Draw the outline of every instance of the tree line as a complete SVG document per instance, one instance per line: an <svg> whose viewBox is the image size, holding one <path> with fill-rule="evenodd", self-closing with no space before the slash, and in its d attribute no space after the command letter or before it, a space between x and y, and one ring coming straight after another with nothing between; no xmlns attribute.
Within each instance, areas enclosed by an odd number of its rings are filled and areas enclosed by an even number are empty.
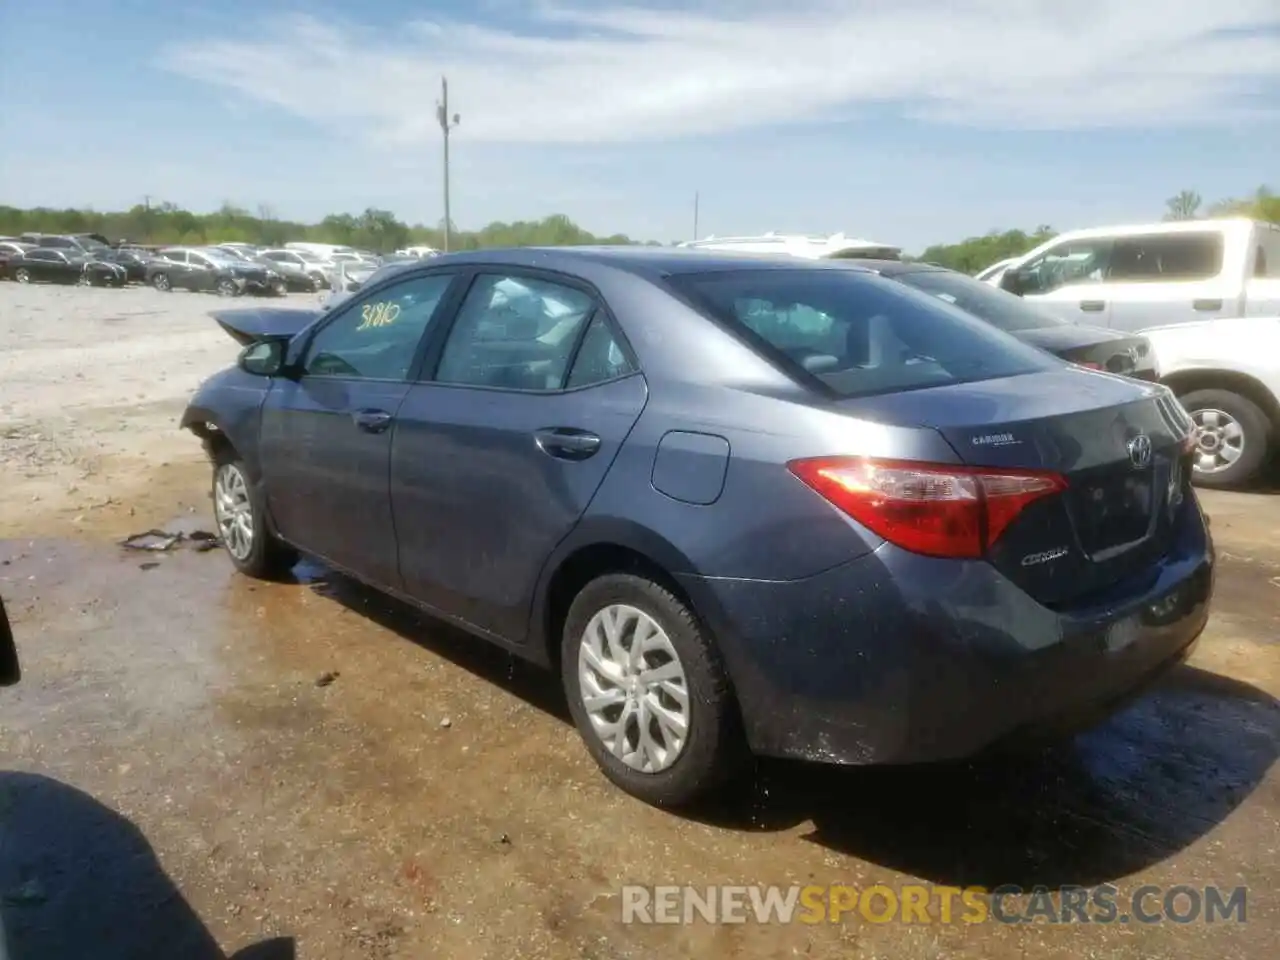
<svg viewBox="0 0 1280 960"><path fill-rule="evenodd" d="M443 226L408 225L386 210L370 208L359 214L330 214L318 223L303 223L278 218L270 207L262 204L255 212L228 202L213 213L198 214L169 203L137 205L127 211L108 212L78 209L0 207L0 236L15 236L27 232L71 234L96 232L113 240L127 239L139 243L198 245L233 242L275 245L294 240L339 244L385 252L415 244L443 248ZM504 246L544 246L590 244L622 245L640 243L622 234L598 236L574 223L566 215L554 214L537 221L494 222L476 231L450 230L450 246L454 251ZM995 231L955 243L931 245L917 258L972 274L999 260L1019 256L1056 235L1048 224L1030 230ZM1264 185L1247 198L1222 200L1207 206L1197 192L1187 189L1166 201L1165 220L1184 220L1207 216L1243 215L1280 224L1280 197Z"/></svg>

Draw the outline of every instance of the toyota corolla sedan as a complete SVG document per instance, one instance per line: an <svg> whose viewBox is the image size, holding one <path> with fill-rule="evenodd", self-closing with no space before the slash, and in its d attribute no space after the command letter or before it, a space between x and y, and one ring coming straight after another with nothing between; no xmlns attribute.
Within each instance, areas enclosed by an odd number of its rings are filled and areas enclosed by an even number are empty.
<svg viewBox="0 0 1280 960"><path fill-rule="evenodd" d="M581 738L607 776L627 791L656 805L686 805L723 785L750 753L854 764L960 759L1032 732L1074 730L1111 711L1188 653L1205 625L1213 584L1213 552L1205 520L1189 483L1190 423L1167 388L1065 363L932 295L843 263L780 261L660 248L564 248L485 251L442 256L383 275L329 311L241 310L214 314L245 347L237 364L202 385L182 419L212 456L214 516L231 563L249 576L276 577L306 553L516 654L558 670Z"/></svg>

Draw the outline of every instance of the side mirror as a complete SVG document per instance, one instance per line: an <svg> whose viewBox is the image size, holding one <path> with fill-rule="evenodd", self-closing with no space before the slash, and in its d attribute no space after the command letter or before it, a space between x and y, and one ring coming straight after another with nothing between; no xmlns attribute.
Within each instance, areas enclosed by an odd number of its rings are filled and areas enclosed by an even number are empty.
<svg viewBox="0 0 1280 960"><path fill-rule="evenodd" d="M284 372L287 341L278 339L271 339L254 342L241 351L237 363L240 369L249 374L268 377L280 375Z"/></svg>
<svg viewBox="0 0 1280 960"><path fill-rule="evenodd" d="M1000 288L1008 292L1017 296L1022 296L1027 286L1024 275L1019 270L1012 268L1007 268L1001 276L999 283Z"/></svg>

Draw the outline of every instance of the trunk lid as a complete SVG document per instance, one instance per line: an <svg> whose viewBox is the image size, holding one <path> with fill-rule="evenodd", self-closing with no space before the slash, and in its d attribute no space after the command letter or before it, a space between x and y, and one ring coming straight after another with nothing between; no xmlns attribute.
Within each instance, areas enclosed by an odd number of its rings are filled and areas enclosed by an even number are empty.
<svg viewBox="0 0 1280 960"><path fill-rule="evenodd" d="M1066 478L1067 490L1030 504L1010 525L989 552L987 560L1039 602L1052 606L1082 602L1125 580L1150 571L1172 542L1174 511L1188 492L1191 459L1182 446L1191 422L1167 389L1086 370L1065 369L1051 372L841 402L842 407L883 423L930 427L939 431L966 464L998 469L1052 471Z"/></svg>

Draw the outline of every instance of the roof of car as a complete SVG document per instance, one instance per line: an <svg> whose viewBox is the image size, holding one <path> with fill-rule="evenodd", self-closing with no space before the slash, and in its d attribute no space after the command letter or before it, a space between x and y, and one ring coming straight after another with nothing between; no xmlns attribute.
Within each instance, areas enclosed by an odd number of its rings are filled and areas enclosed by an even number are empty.
<svg viewBox="0 0 1280 960"><path fill-rule="evenodd" d="M567 271L591 264L602 265L649 277L655 276L733 270L749 266L760 269L816 270L831 269L863 269L859 260L808 260L775 254L735 253L671 247L606 245L590 246L495 248L446 254L423 262L437 268L449 264L508 264Z"/></svg>

